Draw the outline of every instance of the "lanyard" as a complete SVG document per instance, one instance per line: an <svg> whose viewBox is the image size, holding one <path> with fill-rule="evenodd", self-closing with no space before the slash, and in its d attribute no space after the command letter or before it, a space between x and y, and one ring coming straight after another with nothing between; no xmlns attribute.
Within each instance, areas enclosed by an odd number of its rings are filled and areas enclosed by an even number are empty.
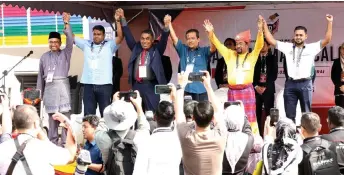
<svg viewBox="0 0 344 175"><path fill-rule="evenodd" d="M261 65L261 73L266 73L266 66L267 68L266 63L266 56L262 56Z"/></svg>
<svg viewBox="0 0 344 175"><path fill-rule="evenodd" d="M100 48L97 54L99 54L107 41L103 41L101 44ZM91 45L91 50L92 54L94 50L93 45L94 47L94 42L92 42Z"/></svg>
<svg viewBox="0 0 344 175"><path fill-rule="evenodd" d="M239 54L237 54L236 63L236 68L240 67L239 66ZM242 63L242 67L243 67L246 60L248 56L248 53L246 53L245 57Z"/></svg>
<svg viewBox="0 0 344 175"><path fill-rule="evenodd" d="M192 60L190 60L189 52L191 51L187 51L187 64L191 64L189 63L194 64L195 62L196 57L198 54L198 50L194 52Z"/></svg>
<svg viewBox="0 0 344 175"><path fill-rule="evenodd" d="M52 54L50 51L49 56L50 56L49 63L49 69L47 70L51 71L49 70L55 70L56 66L58 63L58 58L60 54L60 52L57 53L57 57L54 57L53 59ZM51 64L52 62L54 66L53 69L51 69L52 64Z"/></svg>
<svg viewBox="0 0 344 175"><path fill-rule="evenodd" d="M301 52L300 50L298 57L297 58L296 67L299 67L300 62L302 53L305 47L301 48ZM295 46L293 46L293 61L295 64Z"/></svg>

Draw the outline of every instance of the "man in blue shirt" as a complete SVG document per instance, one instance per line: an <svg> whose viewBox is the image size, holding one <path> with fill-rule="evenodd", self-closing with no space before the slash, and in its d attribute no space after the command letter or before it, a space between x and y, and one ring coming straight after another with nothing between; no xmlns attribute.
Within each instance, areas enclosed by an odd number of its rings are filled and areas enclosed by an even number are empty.
<svg viewBox="0 0 344 175"><path fill-rule="evenodd" d="M97 116L93 115L88 115L83 118L82 129L83 135L86 140L86 142L84 146L84 149L89 151L90 153L92 163L89 165L85 175L103 175L104 170L102 157L101 152L94 139L95 138L95 134L96 128L97 128L99 123L99 119Z"/></svg>
<svg viewBox="0 0 344 175"><path fill-rule="evenodd" d="M171 22L169 23L170 33L173 43L180 58L180 65L181 71L188 72L198 72L202 70L207 70L208 63L211 55L213 53L216 51L216 47L211 43L211 46L204 47L200 47L199 44L200 40L199 35L199 31L196 29L190 29L185 33L186 41L186 45L182 43L182 41L178 39L174 30ZM203 101L208 100L208 97L206 91L202 82L193 82L188 84L185 88L185 95L192 96L192 99L198 101ZM169 15L169 20L171 21L171 17Z"/></svg>
<svg viewBox="0 0 344 175"><path fill-rule="evenodd" d="M102 25L97 25L93 27L93 41L86 40L74 37L75 44L84 52L84 63L81 81L84 85L83 99L84 105L84 115L96 114L97 104L98 103L101 116L103 116L103 111L106 106L110 105L112 97L112 89L113 63L112 65L113 54L115 53L123 39L123 36L120 22L118 13L116 10L115 18L117 27L117 36L116 40L105 40L105 29Z"/></svg>
<svg viewBox="0 0 344 175"><path fill-rule="evenodd" d="M160 101L160 96L155 93L154 89L155 85L160 84L167 84L163 65L161 60L167 44L169 33L168 25L164 18L165 27L162 33L160 41L156 44L154 44L153 34L151 30L144 30L141 34L139 42L136 42L129 28L125 19L123 10L120 8L120 15L123 33L127 44L129 48L132 52L128 65L128 71L129 75L128 80L131 85L133 90L138 90L142 96L143 102L143 107L145 111L153 111L157 108Z"/></svg>

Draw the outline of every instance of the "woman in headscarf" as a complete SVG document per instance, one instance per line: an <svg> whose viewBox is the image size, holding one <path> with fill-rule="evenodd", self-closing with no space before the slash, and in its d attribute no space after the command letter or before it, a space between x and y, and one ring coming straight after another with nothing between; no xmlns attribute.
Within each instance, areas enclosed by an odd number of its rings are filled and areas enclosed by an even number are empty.
<svg viewBox="0 0 344 175"><path fill-rule="evenodd" d="M263 169L263 175L267 174L272 175L298 175L298 165L302 160L303 153L301 148L297 140L297 136L296 127L294 123L289 119L285 118L277 122L276 127L276 138L277 139L273 140L273 131L274 127L270 125L270 117L267 117L265 124L265 128L266 134L264 137L264 144L262 154L263 152L263 160L264 164Z"/></svg>
<svg viewBox="0 0 344 175"><path fill-rule="evenodd" d="M254 138L251 131L249 122L245 122L245 113L244 108L242 102L238 102L234 104L227 107L224 114L225 116L226 124L228 131L227 141L225 151L223 162L223 175L243 175L245 172L249 155L253 146Z"/></svg>

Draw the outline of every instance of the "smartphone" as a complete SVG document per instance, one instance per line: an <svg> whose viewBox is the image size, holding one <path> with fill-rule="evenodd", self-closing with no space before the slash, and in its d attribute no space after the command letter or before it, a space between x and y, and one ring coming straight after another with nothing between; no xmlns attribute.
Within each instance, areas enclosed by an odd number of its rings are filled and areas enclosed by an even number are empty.
<svg viewBox="0 0 344 175"><path fill-rule="evenodd" d="M170 86L168 85L155 85L155 94L170 94L171 92Z"/></svg>
<svg viewBox="0 0 344 175"><path fill-rule="evenodd" d="M130 102L130 97L135 98L137 98L137 93L132 91L127 91L129 92L121 92L120 91L119 96L121 100L124 96L124 100L128 102Z"/></svg>
<svg viewBox="0 0 344 175"><path fill-rule="evenodd" d="M279 120L279 110L276 108L271 108L270 111L270 120L271 118L270 122L270 126L275 126L275 122L276 124Z"/></svg>
<svg viewBox="0 0 344 175"><path fill-rule="evenodd" d="M201 82L203 81L202 77L207 75L206 74L205 72L191 72L189 75L188 80L194 82L200 81Z"/></svg>
<svg viewBox="0 0 344 175"><path fill-rule="evenodd" d="M224 109L225 109L230 106L233 105L240 105L240 102L236 101L227 101L229 102L225 102L224 105Z"/></svg>

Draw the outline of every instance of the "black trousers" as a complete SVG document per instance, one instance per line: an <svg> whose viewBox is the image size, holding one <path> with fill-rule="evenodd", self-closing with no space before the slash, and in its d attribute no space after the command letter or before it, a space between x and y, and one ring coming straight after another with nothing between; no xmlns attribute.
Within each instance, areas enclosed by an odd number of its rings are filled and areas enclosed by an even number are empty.
<svg viewBox="0 0 344 175"><path fill-rule="evenodd" d="M335 96L335 102L336 106L340 106L340 107L344 108L344 96L342 95L337 95L339 96Z"/></svg>
<svg viewBox="0 0 344 175"><path fill-rule="evenodd" d="M264 132L263 133L264 126L264 122L266 121L262 121L262 114L263 106L264 104L264 108L265 114L266 116L270 115L270 109L274 107L274 101L275 99L274 92L270 92L266 90L266 91L261 95L256 92L255 94L256 100L256 112L257 122L260 134L262 135Z"/></svg>

